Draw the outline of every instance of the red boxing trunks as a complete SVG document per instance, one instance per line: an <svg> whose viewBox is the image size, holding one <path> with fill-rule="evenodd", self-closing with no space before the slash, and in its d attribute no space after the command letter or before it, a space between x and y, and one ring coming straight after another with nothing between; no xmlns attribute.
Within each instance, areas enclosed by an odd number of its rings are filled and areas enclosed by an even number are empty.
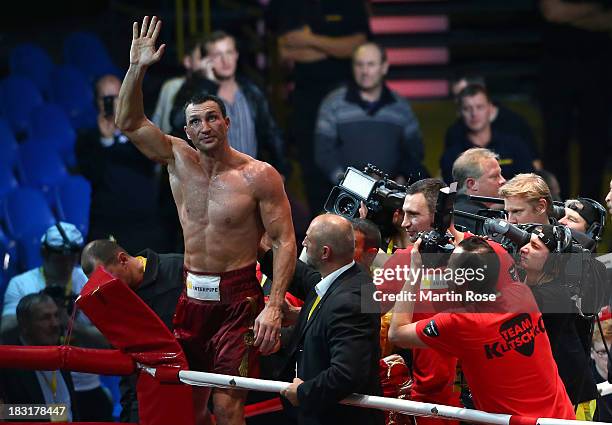
<svg viewBox="0 0 612 425"><path fill-rule="evenodd" d="M178 301L173 321L175 336L183 348L191 369L201 371L239 376L258 377L259 371L259 352L253 345L254 339L253 328L254 320L264 307L263 293L255 274L256 268L254 264L240 269L221 273L196 273L184 270L185 287Z"/></svg>

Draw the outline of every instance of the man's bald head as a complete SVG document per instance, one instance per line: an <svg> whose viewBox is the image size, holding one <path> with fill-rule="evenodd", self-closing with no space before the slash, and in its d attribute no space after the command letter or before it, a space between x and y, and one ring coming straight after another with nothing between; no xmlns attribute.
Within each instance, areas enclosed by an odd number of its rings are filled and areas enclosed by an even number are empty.
<svg viewBox="0 0 612 425"><path fill-rule="evenodd" d="M343 262L347 263L351 261L354 255L355 243L353 228L349 220L341 216L333 214L325 214L317 217L312 221L309 228L308 237L315 242L320 247L326 246L330 248L331 252L330 259L335 262Z"/></svg>

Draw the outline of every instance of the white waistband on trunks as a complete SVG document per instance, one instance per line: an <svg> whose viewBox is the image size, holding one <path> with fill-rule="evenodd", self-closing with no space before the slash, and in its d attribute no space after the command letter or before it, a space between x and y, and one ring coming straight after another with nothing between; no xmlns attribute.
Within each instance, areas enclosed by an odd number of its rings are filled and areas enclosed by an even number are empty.
<svg viewBox="0 0 612 425"><path fill-rule="evenodd" d="M213 275L200 275L187 272L186 275L186 293L189 298L204 301L220 301L220 285L221 277Z"/></svg>

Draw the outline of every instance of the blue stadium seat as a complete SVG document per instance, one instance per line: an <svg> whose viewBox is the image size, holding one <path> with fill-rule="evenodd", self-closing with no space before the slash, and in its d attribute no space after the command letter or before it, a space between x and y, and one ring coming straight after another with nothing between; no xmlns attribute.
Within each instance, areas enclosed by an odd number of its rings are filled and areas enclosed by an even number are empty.
<svg viewBox="0 0 612 425"><path fill-rule="evenodd" d="M37 188L46 193L50 192L53 187L57 185L69 175L67 168L60 155L52 148L39 141L31 140L19 146L19 159L18 166L22 181L24 186Z"/></svg>
<svg viewBox="0 0 612 425"><path fill-rule="evenodd" d="M106 47L97 34L90 32L72 32L64 39L63 48L64 61L68 64L72 65L80 69L92 84L98 78L105 74L117 74L118 68L114 65Z"/></svg>
<svg viewBox="0 0 612 425"><path fill-rule="evenodd" d="M50 74L54 66L53 62L47 52L40 46L34 43L21 43L12 48L9 53L9 66L11 75L19 75L27 77L33 81L41 93L48 96L50 87Z"/></svg>
<svg viewBox="0 0 612 425"><path fill-rule="evenodd" d="M17 242L18 256L18 262L17 266L20 274L28 270L42 266L42 258L40 250L41 246L40 240L46 229L40 229L29 232L21 237Z"/></svg>
<svg viewBox="0 0 612 425"><path fill-rule="evenodd" d="M55 204L58 218L63 221L74 224L81 232L85 239L88 231L89 219L89 214L91 202L91 185L88 180L79 175L68 176L60 185L55 188Z"/></svg>
<svg viewBox="0 0 612 425"><path fill-rule="evenodd" d="M71 65L57 66L52 72L51 81L51 101L60 105L68 115L74 129L85 129L94 128L97 124L97 114L94 102L94 93L93 86L79 69Z"/></svg>
<svg viewBox="0 0 612 425"><path fill-rule="evenodd" d="M44 144L56 150L64 159L68 166L76 166L76 158L74 149L76 138L76 133L65 111L59 105L47 103L34 109L31 114L31 127L29 139L40 144Z"/></svg>
<svg viewBox="0 0 612 425"><path fill-rule="evenodd" d="M8 194L19 186L16 178L12 171L10 167L0 167L0 207L1 209L5 198Z"/></svg>
<svg viewBox="0 0 612 425"><path fill-rule="evenodd" d="M110 393L112 399L113 407L113 416L117 422L121 412L121 407L120 400L121 396L119 387L119 383L121 378L120 376L111 376L101 375L100 378L102 386L107 389Z"/></svg>
<svg viewBox="0 0 612 425"><path fill-rule="evenodd" d="M56 220L45 198L41 192L33 188L18 188L7 195L6 201L3 206L2 216L8 233L10 237L18 241L25 237L38 234L38 239L51 225L55 224Z"/></svg>
<svg viewBox="0 0 612 425"><path fill-rule="evenodd" d="M5 168L13 168L18 156L18 145L9 123L4 118L0 118L0 167Z"/></svg>
<svg viewBox="0 0 612 425"><path fill-rule="evenodd" d="M41 93L32 81L26 77L11 75L0 81L0 112L9 122L14 133L17 137L28 134L28 128L30 113L34 108L43 104L43 98Z"/></svg>

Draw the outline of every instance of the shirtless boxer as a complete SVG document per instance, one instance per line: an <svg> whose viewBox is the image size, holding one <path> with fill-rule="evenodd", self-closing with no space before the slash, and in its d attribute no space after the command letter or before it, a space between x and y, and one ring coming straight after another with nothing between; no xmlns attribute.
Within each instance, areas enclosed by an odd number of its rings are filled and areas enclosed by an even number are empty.
<svg viewBox="0 0 612 425"><path fill-rule="evenodd" d="M273 167L230 148L227 136L230 124L222 100L213 96L196 96L187 104L185 133L195 149L182 139L166 135L144 116L142 84L147 67L160 60L166 45L155 47L162 23L156 18L144 17L140 31L137 21L133 25L133 38L130 53L130 65L119 94L116 123L144 155L167 166L172 190L184 235L185 254L184 259L186 286L177 306L174 322L176 336L183 346L193 369L235 375L256 376L257 361L254 344L262 354L269 354L277 344L281 322L281 310L287 285L295 267L296 245L289 204L280 175ZM263 308L263 296L255 276L255 266L258 244L265 231L272 238L274 254L274 281L268 304ZM243 411L245 391L215 389L213 396L214 413L218 424L244 424Z"/></svg>

